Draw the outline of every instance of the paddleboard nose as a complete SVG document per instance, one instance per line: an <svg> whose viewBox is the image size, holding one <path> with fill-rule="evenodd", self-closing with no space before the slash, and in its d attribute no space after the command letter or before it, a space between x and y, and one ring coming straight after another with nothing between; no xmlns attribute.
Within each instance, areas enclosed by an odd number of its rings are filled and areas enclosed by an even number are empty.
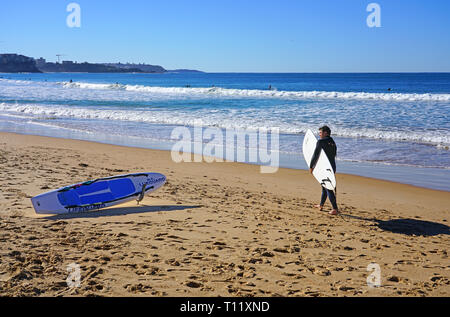
<svg viewBox="0 0 450 317"><path fill-rule="evenodd" d="M153 186L155 189L160 187L165 184L166 180L166 176L160 173L152 173L148 175L147 180L147 187Z"/></svg>

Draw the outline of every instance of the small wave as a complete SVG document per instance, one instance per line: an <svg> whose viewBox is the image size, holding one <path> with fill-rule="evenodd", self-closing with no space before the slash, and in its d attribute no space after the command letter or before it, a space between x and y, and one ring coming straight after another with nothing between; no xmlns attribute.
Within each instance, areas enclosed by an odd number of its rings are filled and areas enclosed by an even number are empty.
<svg viewBox="0 0 450 317"><path fill-rule="evenodd" d="M358 100L406 101L450 101L450 94L434 94L428 93L424 94L408 93L380 93L358 92L298 91L265 90L249 89L235 89L215 87L206 88L186 87L165 87L137 85L109 84L74 82L61 82L59 84L66 88L93 89L98 89L102 90L109 89L160 94L191 95L202 95L226 97L240 97L263 98L296 99L335 99Z"/></svg>
<svg viewBox="0 0 450 317"><path fill-rule="evenodd" d="M430 168L439 169L450 170L450 167L446 166L436 165L431 165L427 166L419 163L415 164L409 163L404 163L390 162L386 160L372 160L341 158L336 158L336 161L346 162L361 163L368 163L382 165L396 166L400 166L418 168Z"/></svg>
<svg viewBox="0 0 450 317"><path fill-rule="evenodd" d="M446 150L450 150L450 145L448 144L438 144L435 146L439 149Z"/></svg>
<svg viewBox="0 0 450 317"><path fill-rule="evenodd" d="M170 125L198 126L255 131L261 129L269 130L275 127L279 128L279 132L283 134L304 134L312 124L304 123L294 125L279 120L274 122L273 118L256 121L249 117L240 117L223 115L219 114L215 115L205 112L195 112L187 113L183 111L165 110L158 111L111 109L90 109L79 107L36 104L18 104L0 103L0 111L8 115L33 116L41 118L50 118L54 120L60 118L91 119L98 120L109 120ZM363 127L333 127L333 135L337 136L355 138L366 138L393 141L403 141L434 144L441 149L446 149L450 144L450 135L445 132L436 133L435 131L387 131Z"/></svg>
<svg viewBox="0 0 450 317"><path fill-rule="evenodd" d="M406 101L423 101L446 102L450 101L450 94L440 93L391 93L353 92L323 91L286 91L274 89L270 90L248 89L236 89L216 87L170 87L135 85L131 85L116 83L99 83L77 82L49 82L18 80L4 79L0 79L1 83L24 86L33 85L39 86L46 85L51 86L56 85L67 89L74 88L78 89L123 91L147 93L165 95L203 97L201 96L215 97L264 98L291 99L331 99L354 100Z"/></svg>

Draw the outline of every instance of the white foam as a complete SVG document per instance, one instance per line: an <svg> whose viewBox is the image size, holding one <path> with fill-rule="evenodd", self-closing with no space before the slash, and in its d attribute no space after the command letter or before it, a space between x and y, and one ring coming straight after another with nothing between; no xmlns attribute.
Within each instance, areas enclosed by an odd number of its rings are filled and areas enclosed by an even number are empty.
<svg viewBox="0 0 450 317"><path fill-rule="evenodd" d="M26 100L51 100L55 101L74 100L79 100L129 102L151 102L157 100L189 99L234 98L270 99L289 100L328 100L353 101L358 102L358 100L394 102L433 102L448 103L450 99L450 94L430 94L384 93L352 92L302 91L283 91L248 89L232 89L215 87L205 88L167 87L135 85L110 84L75 82L53 82L31 81L0 79L1 95L5 98L14 99L19 96Z"/></svg>
<svg viewBox="0 0 450 317"><path fill-rule="evenodd" d="M435 146L439 149L446 150L450 150L450 145L448 144L438 144ZM450 170L450 167L449 168Z"/></svg>
<svg viewBox="0 0 450 317"><path fill-rule="evenodd" d="M243 113L217 112L209 112L204 110L187 112L185 111L168 109L146 110L100 109L58 105L28 104L18 104L0 103L0 111L9 115L18 115L59 118L91 119L102 120L111 120L144 123L174 125L197 126L214 127L255 131L259 129L269 129L276 127L280 129L280 133L295 134L304 134L313 123L303 122L288 122L285 117L273 117L269 119L263 119L267 116L258 117L258 113L251 109L246 109ZM360 127L350 128L333 126L333 135L354 138L366 138L386 140L395 140L426 143L444 146L450 144L450 135L445 132L428 131L386 130Z"/></svg>
<svg viewBox="0 0 450 317"><path fill-rule="evenodd" d="M293 99L336 99L359 100L407 101L450 101L450 94L433 94L429 93L423 94L397 93L379 93L357 92L297 91L262 90L252 89L234 89L215 87L206 88L168 87L133 85L109 84L86 83L78 82L62 82L61 85L66 88L97 89L103 90L108 89L131 91L159 94L192 95L197 95L237 97L266 98Z"/></svg>
<svg viewBox="0 0 450 317"><path fill-rule="evenodd" d="M33 116L25 115L19 115L7 113L1 113L1 116L6 117L22 119L26 119L29 118L29 119L33 118Z"/></svg>

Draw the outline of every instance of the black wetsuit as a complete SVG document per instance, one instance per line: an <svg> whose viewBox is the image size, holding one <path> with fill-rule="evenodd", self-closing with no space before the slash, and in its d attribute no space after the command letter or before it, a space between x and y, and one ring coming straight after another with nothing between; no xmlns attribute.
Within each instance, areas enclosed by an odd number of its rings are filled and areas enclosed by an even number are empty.
<svg viewBox="0 0 450 317"><path fill-rule="evenodd" d="M336 167L335 158L337 154L337 147L334 141L331 137L330 138L329 136L322 139L318 140L312 159L311 158L310 168L315 168L315 166L320 155L321 149L323 149L327 156L330 162L334 172L336 172Z"/></svg>
<svg viewBox="0 0 450 317"><path fill-rule="evenodd" d="M318 140L312 159L311 158L310 168L315 168L320 155L322 148L327 156L330 162L334 172L336 173L336 166L335 159L337 152L337 147L334 141L331 137L325 137L325 138ZM337 210L337 205L335 193L331 190L329 190L322 186L322 192L320 204L322 207L326 201L327 195L333 207L333 208Z"/></svg>

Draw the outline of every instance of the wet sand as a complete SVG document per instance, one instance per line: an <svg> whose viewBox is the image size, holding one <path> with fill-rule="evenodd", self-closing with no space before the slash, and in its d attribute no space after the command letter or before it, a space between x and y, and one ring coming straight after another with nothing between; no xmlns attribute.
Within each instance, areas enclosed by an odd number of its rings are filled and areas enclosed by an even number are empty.
<svg viewBox="0 0 450 317"><path fill-rule="evenodd" d="M329 216L330 204L321 212L314 208L320 196L321 188L307 171L281 168L274 174L261 174L258 166L239 163L173 163L170 152L117 146L81 141L4 133L0 133L0 296L333 296L450 296L450 261L447 254L450 241L450 193L350 175L338 174L338 202L343 216ZM29 199L37 194L71 184L101 177L143 171L164 173L169 180L164 187L144 199L139 206L134 202L95 212L56 216L35 214ZM66 280L69 274L67 267L72 263L79 264L81 274L80 287L69 288ZM372 262L380 266L380 287L369 287L367 280L371 272L367 268Z"/></svg>

